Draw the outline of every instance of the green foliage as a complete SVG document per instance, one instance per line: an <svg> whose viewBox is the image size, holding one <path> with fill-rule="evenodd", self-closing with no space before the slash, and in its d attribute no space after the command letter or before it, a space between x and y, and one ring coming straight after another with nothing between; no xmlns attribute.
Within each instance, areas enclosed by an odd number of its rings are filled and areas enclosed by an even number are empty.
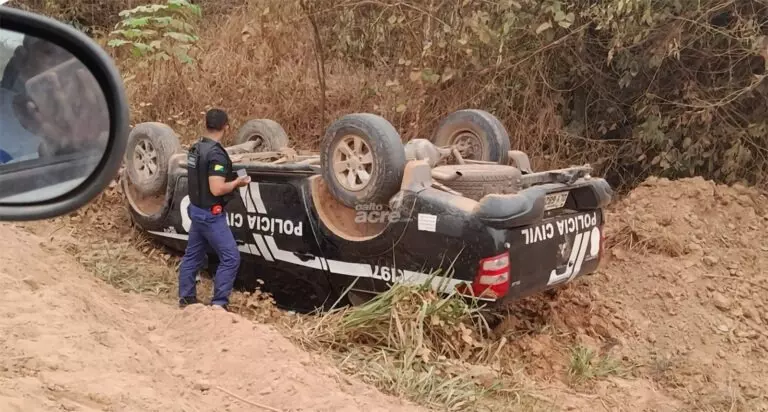
<svg viewBox="0 0 768 412"><path fill-rule="evenodd" d="M469 370L456 366L460 360L482 365L492 363L505 343L487 340L488 328L482 317L480 302L463 298L455 293L444 295L433 292L430 279L421 285L394 284L391 288L359 306L332 311L297 334L305 346L335 349L343 362L342 367L356 376L390 393L442 410L477 410L478 403L491 394L497 394L501 386L496 372L489 368L491 382L482 385L473 378Z"/></svg>
<svg viewBox="0 0 768 412"><path fill-rule="evenodd" d="M389 82L402 84L402 95L390 110L411 117L405 121L430 122L432 127L449 111L470 106L490 110L504 121L515 145L536 155L551 155L561 164L595 162L616 185L632 185L652 174L673 178L700 175L727 183L764 181L768 166L768 91L764 81L768 41L763 33L768 24L768 5L754 0L734 2L726 0L610 0L597 2L584 0L465 0L458 2L428 2L385 0L378 2L348 1L341 7L331 0L319 0L318 10L329 10L320 16L321 34L326 48L341 58L392 71Z"/></svg>
<svg viewBox="0 0 768 412"><path fill-rule="evenodd" d="M571 349L571 356L568 368L568 375L573 383L583 383L589 380L614 375L622 375L625 371L617 360L605 355L600 355L596 353L591 349L581 346L577 346Z"/></svg>
<svg viewBox="0 0 768 412"><path fill-rule="evenodd" d="M109 47L118 48L125 47L130 48L132 55L137 58L167 61L175 57L181 62L187 64L194 64L195 60L188 54L199 38L193 23L202 16L200 7L185 0L167 0L167 4L155 4L139 6L129 10L122 10L119 14L122 19L117 25L116 29L110 33Z"/></svg>

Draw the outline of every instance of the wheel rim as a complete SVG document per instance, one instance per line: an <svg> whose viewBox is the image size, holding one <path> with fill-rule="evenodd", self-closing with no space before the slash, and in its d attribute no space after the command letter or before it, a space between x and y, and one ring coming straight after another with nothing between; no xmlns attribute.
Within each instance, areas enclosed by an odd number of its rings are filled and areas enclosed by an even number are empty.
<svg viewBox="0 0 768 412"><path fill-rule="evenodd" d="M134 167L138 176L145 181L154 177L158 171L157 152L152 143L147 139L142 139L137 142L133 155Z"/></svg>
<svg viewBox="0 0 768 412"><path fill-rule="evenodd" d="M359 191L365 188L370 181L373 173L373 155L369 145L362 137L354 135L345 135L339 142L333 150L333 162L332 166L336 179L343 188L352 191Z"/></svg>
<svg viewBox="0 0 768 412"><path fill-rule="evenodd" d="M475 160L481 160L485 149L482 139L476 134L468 130L463 130L458 132L457 132L451 140L451 144L456 146L459 152L463 158Z"/></svg>

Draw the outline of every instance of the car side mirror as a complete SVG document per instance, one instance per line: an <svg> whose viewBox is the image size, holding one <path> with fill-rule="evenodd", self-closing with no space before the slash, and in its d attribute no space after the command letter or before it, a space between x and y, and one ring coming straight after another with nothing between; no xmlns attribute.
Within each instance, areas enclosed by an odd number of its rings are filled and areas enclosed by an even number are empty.
<svg viewBox="0 0 768 412"><path fill-rule="evenodd" d="M117 175L125 149L128 130L129 112L122 80L112 60L98 44L74 28L50 18L0 5L0 221L22 221L44 219L69 213L83 206L104 190Z"/></svg>

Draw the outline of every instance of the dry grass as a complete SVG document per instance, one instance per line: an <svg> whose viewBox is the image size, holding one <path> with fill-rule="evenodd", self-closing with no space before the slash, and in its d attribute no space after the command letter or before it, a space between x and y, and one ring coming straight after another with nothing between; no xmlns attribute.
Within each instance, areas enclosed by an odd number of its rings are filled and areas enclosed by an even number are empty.
<svg viewBox="0 0 768 412"><path fill-rule="evenodd" d="M84 249L74 255L81 264L100 278L118 289L127 292L153 295L169 299L175 293L174 282L176 276L177 264L169 261L166 265L156 264L138 250L138 246L129 241L119 242L110 242L105 240L86 245Z"/></svg>
<svg viewBox="0 0 768 412"><path fill-rule="evenodd" d="M360 306L335 310L321 317L302 318L294 327L292 334L302 346L310 350L330 353L345 371L392 394L404 397L427 406L451 410L468 410L504 399L508 408L514 405L523 408L529 399L522 385L499 369L499 355L507 339L493 340L488 338L488 329L477 305L457 296L439 296L425 287L394 285L391 289Z"/></svg>
<svg viewBox="0 0 768 412"><path fill-rule="evenodd" d="M679 257L684 255L686 251L684 243L680 240L672 233L666 230L656 231L643 228L641 223L629 221L621 222L620 228L605 237L609 249L617 248L647 255L651 253L659 254L672 257Z"/></svg>
<svg viewBox="0 0 768 412"><path fill-rule="evenodd" d="M132 122L157 121L168 123L189 143L202 129L202 112L215 105L230 112L235 128L251 118L270 118L279 122L287 131L294 146L301 149L317 149L321 135L333 119L352 112L370 112L379 114L391 121L405 140L418 137L430 138L439 122L452 111L465 108L491 109L507 125L514 147L528 152L536 168L544 168L578 162L572 158L572 136L560 131L559 110L553 90L538 81L524 81L515 93L515 105L498 108L497 102L508 99L501 83L524 74L524 68L511 72L489 84L486 77L468 76L460 81L447 83L438 88L408 81L404 68L391 65L368 65L325 51L325 109L322 113L322 94L318 83L313 33L305 14L294 2L277 4L270 0L251 0L225 14L204 12L206 17L199 29L201 39L198 49L192 53L199 65L179 69L171 62L151 64L149 68L140 68L125 55L114 52L126 84L131 106ZM597 153L600 143L583 140L578 144L586 146L588 151Z"/></svg>
<svg viewBox="0 0 768 412"><path fill-rule="evenodd" d="M283 125L297 148L314 148L327 125L323 123L319 108L321 99L317 84L311 34L300 12L293 3L279 5L280 13L264 13L265 8L257 1L251 1L226 15L208 15L200 30L201 40L198 50L192 53L198 63L196 67L185 67L181 70L172 63L157 62L146 69L138 69L133 61L118 58L131 104L132 122L157 121L166 122L177 130L187 142L195 138L202 125L202 113L213 105L229 111L235 127L252 118L272 118ZM372 86L378 81L375 73L337 62L331 62L327 67L327 119L337 117L350 111L374 111Z"/></svg>

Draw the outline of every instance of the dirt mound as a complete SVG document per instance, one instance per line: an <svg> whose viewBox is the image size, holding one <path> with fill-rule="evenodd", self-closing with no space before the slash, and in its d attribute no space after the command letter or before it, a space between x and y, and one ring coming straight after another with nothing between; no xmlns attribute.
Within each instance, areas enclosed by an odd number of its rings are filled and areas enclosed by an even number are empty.
<svg viewBox="0 0 768 412"><path fill-rule="evenodd" d="M63 251L49 246L39 237L22 232L8 225L0 225L0 235L5 241L0 253L0 287L4 291L0 314L0 411L66 410L71 411L236 411L270 410L255 405L266 405L277 410L347 411L370 410L418 410L358 383L352 383L325 362L297 349L273 327L255 324L237 315L198 305L183 310L135 295L122 293L97 280Z"/></svg>
<svg viewBox="0 0 768 412"><path fill-rule="evenodd" d="M604 275L607 281L596 289L601 292L604 309L612 314L613 333L623 341L623 356L645 365L644 372L678 398L687 400L697 408L720 410L768 410L768 279L768 199L755 190L739 186L727 187L697 178L672 182L664 179L651 179L636 190L609 215L608 239L616 244Z"/></svg>
<svg viewBox="0 0 768 412"><path fill-rule="evenodd" d="M608 211L606 233L609 249L599 274L579 280L550 300L532 299L524 303L510 329L517 332L528 331L518 340L516 349L530 357L528 371L539 376L562 372L573 373L580 360L576 348L587 348L595 354L592 367L601 359L613 359L625 373L591 388L616 407L631 398L637 410L673 410L677 409L767 411L768 402L768 198L756 190L737 186L729 187L696 178L676 181L651 178ZM639 401L637 397L620 397L628 382L650 384L652 398ZM537 332L551 328L555 333Z"/></svg>

